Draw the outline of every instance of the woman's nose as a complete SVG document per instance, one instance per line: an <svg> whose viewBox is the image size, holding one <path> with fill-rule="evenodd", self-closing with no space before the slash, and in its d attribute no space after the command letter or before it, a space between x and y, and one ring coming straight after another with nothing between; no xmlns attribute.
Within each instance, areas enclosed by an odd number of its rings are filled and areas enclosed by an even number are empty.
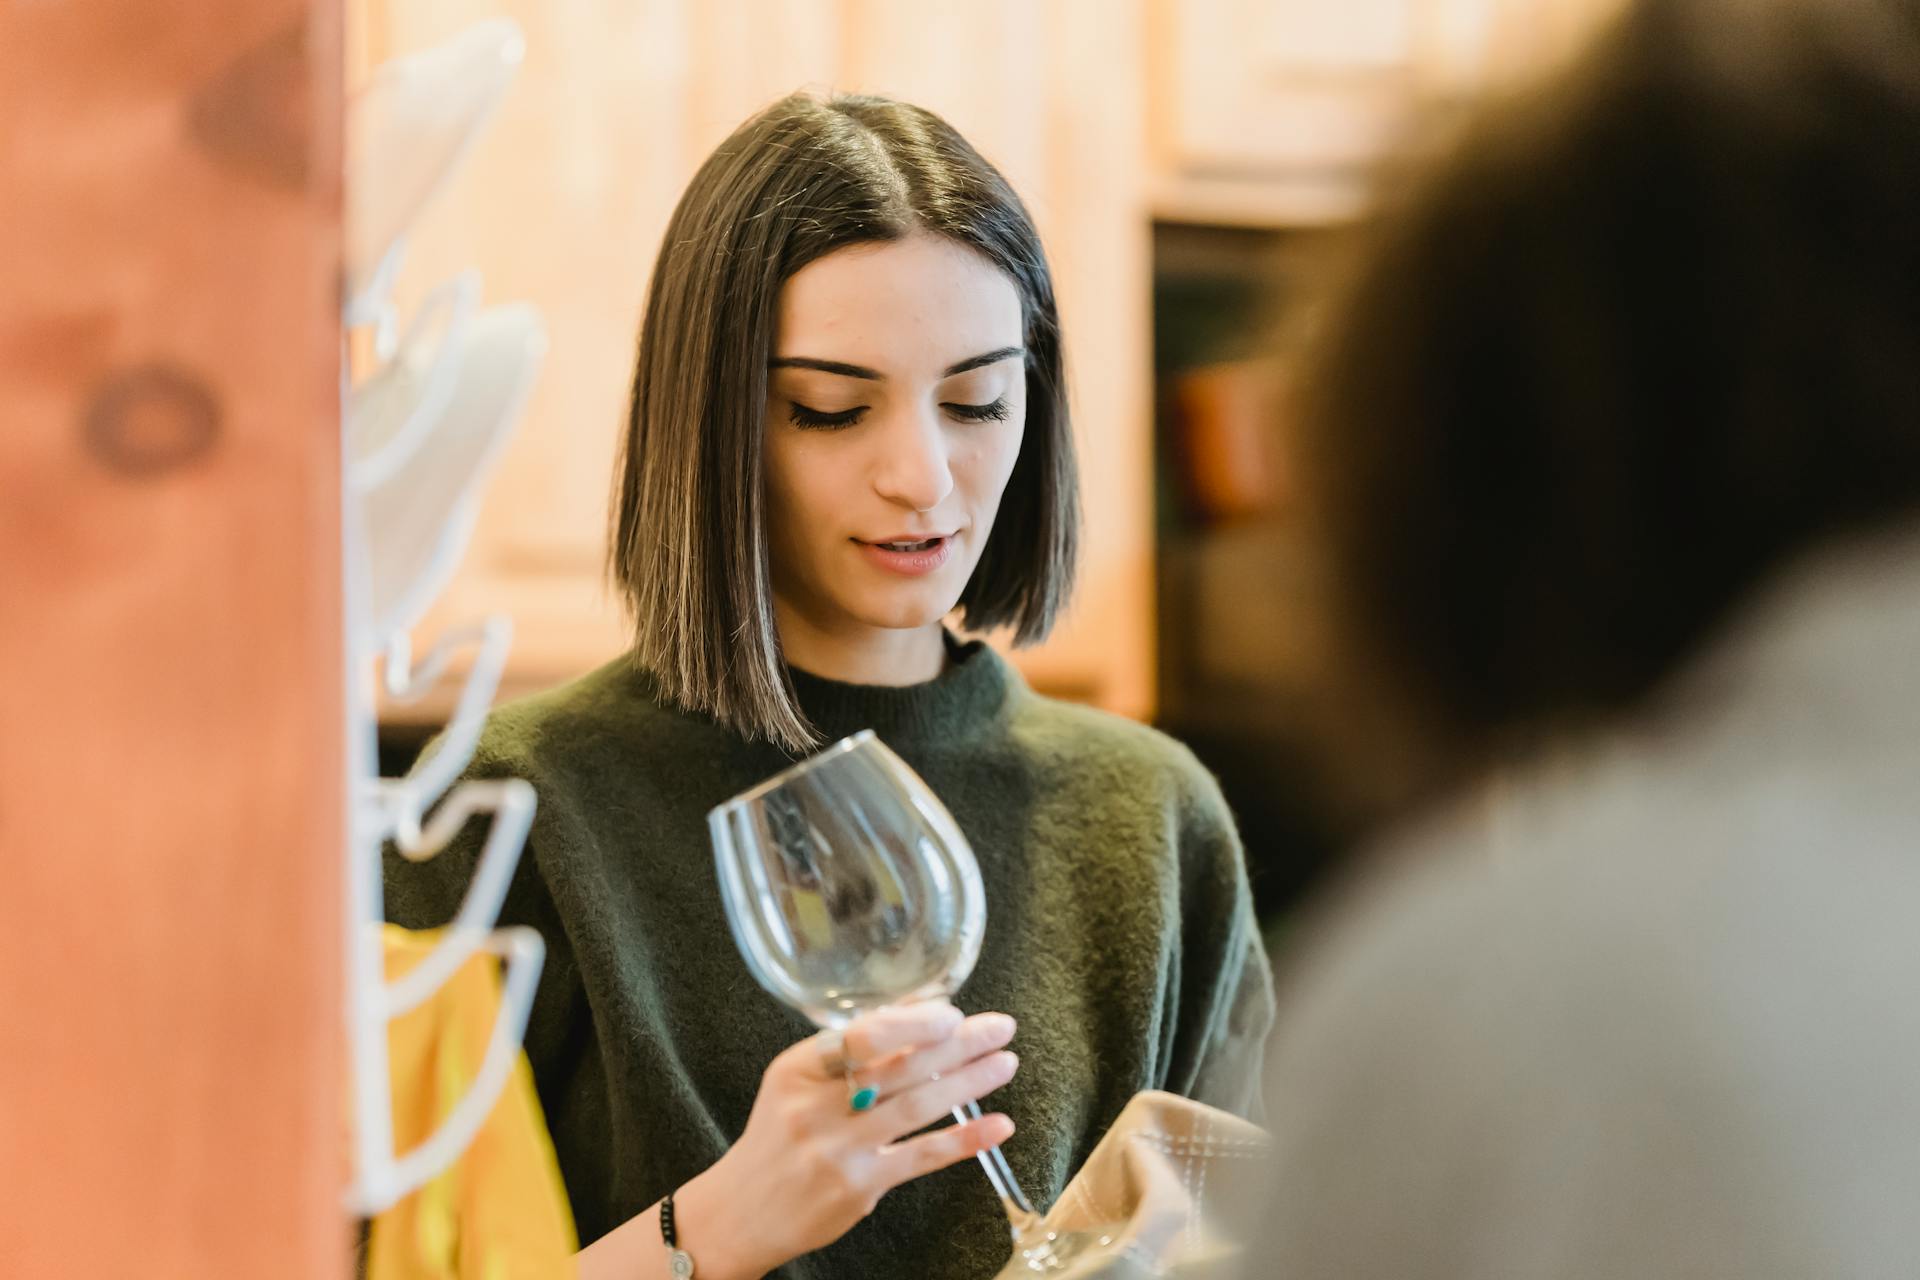
<svg viewBox="0 0 1920 1280"><path fill-rule="evenodd" d="M935 509L951 492L954 486L946 433L936 413L919 412L901 415L875 436L879 454L875 462L875 490L889 502L919 513Z"/></svg>

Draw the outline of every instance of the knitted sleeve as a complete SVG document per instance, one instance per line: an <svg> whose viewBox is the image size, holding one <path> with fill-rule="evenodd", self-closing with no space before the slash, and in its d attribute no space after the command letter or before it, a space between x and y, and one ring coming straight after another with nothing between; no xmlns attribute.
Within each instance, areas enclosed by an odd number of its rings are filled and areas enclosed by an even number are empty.
<svg viewBox="0 0 1920 1280"><path fill-rule="evenodd" d="M1263 1120L1262 1065L1265 1043L1274 1020L1275 998L1269 962L1253 910L1243 849L1228 807L1214 778L1189 754L1180 820L1182 869L1181 938L1178 1026L1168 1083L1169 1090L1259 1122Z"/></svg>

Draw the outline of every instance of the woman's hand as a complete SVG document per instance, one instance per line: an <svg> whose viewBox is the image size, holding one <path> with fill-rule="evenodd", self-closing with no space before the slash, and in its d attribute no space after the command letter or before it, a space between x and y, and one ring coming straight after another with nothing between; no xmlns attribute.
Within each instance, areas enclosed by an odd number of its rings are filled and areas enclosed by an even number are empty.
<svg viewBox="0 0 1920 1280"><path fill-rule="evenodd" d="M819 1037L802 1041L780 1054L767 1069L743 1135L718 1162L675 1194L676 1219L682 1246L697 1260L701 1280L758 1275L837 1239L871 1212L886 1192L907 1181L964 1160L1012 1136L1014 1124L1002 1113L909 1138L961 1105L1007 1084L1018 1066L1014 1053L1001 1051L1014 1034L1014 1019L995 1012L966 1018L944 1001L883 1009L856 1019L844 1029L843 1050L856 1086L877 1089L877 1101L862 1113L851 1110L848 1079L832 1071Z"/></svg>

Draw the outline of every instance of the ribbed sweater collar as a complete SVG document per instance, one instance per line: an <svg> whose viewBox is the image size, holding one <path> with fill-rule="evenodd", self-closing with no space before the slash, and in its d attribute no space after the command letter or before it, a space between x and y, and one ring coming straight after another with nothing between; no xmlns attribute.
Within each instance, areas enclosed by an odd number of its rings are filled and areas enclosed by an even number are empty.
<svg viewBox="0 0 1920 1280"><path fill-rule="evenodd" d="M931 681L908 686L874 686L834 681L796 668L788 668L802 711L828 743L864 729L872 729L883 741L898 743L969 738L996 722L1019 678L1000 655L980 641L962 643L947 635L949 661L943 672Z"/></svg>

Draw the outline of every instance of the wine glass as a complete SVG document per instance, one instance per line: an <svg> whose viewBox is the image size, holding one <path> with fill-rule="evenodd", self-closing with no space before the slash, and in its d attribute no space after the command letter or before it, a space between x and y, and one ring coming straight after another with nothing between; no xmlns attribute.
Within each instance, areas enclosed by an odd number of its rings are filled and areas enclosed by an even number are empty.
<svg viewBox="0 0 1920 1280"><path fill-rule="evenodd" d="M984 892L974 854L950 814L913 770L868 730L847 738L710 811L709 822L722 894L736 942L754 976L765 989L824 1028L840 1028L860 1014L896 1002L952 995L972 972L986 927ZM1046 1231L997 1146L977 1156L1007 1212L1016 1253L1033 1272L1053 1271L1085 1250L1109 1241L1094 1234ZM982 1116L977 1101L953 1109L957 1122Z"/></svg>

